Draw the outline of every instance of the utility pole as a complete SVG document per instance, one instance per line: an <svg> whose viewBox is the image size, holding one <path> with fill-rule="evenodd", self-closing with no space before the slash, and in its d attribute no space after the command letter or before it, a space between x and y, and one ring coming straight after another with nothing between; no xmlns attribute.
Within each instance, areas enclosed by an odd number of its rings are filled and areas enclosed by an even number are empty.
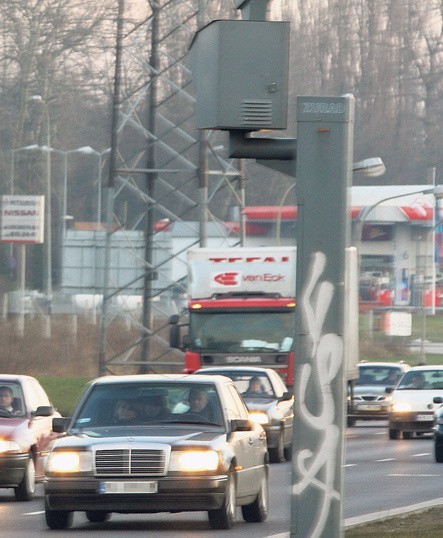
<svg viewBox="0 0 443 538"><path fill-rule="evenodd" d="M159 37L159 15L160 9L156 2L151 2L152 15L151 34L151 55L150 59L151 75L148 109L148 131L151 138L147 151L146 193L148 199L145 222L145 272L144 281L142 322L141 365L139 370L141 374L149 372L148 359L149 361L150 337L153 329L152 300L152 284L156 277L154 266L153 250L154 246L153 238L154 234L154 210L155 204L154 200L155 186L157 177L155 157L156 125L156 110L158 94L159 59L158 55Z"/></svg>
<svg viewBox="0 0 443 538"><path fill-rule="evenodd" d="M109 307L109 303L112 298L110 294L110 271L111 249L113 229L114 204L115 196L115 185L117 173L118 124L121 101L122 55L123 27L124 0L119 0L118 4L116 48L116 54L114 80L114 90L112 110L112 123L109 172L107 188L106 223L106 237L103 276L103 294L101 318L99 351L98 370L98 375L102 376L107 373L106 354L106 346L108 326Z"/></svg>

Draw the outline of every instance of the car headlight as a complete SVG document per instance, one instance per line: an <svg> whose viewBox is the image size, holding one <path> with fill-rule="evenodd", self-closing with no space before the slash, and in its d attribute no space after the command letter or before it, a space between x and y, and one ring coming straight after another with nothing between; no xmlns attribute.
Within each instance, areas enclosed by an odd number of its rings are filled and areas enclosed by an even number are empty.
<svg viewBox="0 0 443 538"><path fill-rule="evenodd" d="M169 466L170 471L182 472L215 471L219 466L219 455L217 451L211 450L189 450L185 451L172 451Z"/></svg>
<svg viewBox="0 0 443 538"><path fill-rule="evenodd" d="M399 402L392 405L392 411L397 412L406 412L411 411L412 407L411 408L411 404L404 402Z"/></svg>
<svg viewBox="0 0 443 538"><path fill-rule="evenodd" d="M18 443L14 441L10 440L0 439L0 454L10 452L20 452L20 447Z"/></svg>
<svg viewBox="0 0 443 538"><path fill-rule="evenodd" d="M46 469L48 473L75 473L93 471L93 466L92 453L87 451L78 452L76 451L55 451L50 454L48 460Z"/></svg>
<svg viewBox="0 0 443 538"><path fill-rule="evenodd" d="M249 412L249 419L259 424L263 425L267 425L269 422L269 418L267 414L262 412L256 411L251 411L253 412Z"/></svg>

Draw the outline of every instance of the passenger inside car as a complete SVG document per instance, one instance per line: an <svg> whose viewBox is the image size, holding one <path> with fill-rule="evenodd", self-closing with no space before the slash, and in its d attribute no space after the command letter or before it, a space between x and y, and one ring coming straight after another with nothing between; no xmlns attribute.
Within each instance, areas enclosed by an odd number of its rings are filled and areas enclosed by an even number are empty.
<svg viewBox="0 0 443 538"><path fill-rule="evenodd" d="M125 399L120 399L116 404L114 411L114 418L115 422L122 424L123 423L133 423L141 421L142 417L142 410L141 405L137 402Z"/></svg>
<svg viewBox="0 0 443 538"><path fill-rule="evenodd" d="M166 399L164 395L159 394L157 395L149 395L141 397L141 402L143 409L144 415L143 420L149 422L162 420L168 417L170 414L166 404Z"/></svg>

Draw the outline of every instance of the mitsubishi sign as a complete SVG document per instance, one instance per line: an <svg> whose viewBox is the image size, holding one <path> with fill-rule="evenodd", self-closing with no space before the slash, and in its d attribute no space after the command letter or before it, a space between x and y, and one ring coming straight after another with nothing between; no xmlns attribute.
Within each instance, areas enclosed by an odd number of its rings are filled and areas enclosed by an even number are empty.
<svg viewBox="0 0 443 538"><path fill-rule="evenodd" d="M7 242L37 244L44 242L44 196L10 195L2 195L1 201L0 241Z"/></svg>

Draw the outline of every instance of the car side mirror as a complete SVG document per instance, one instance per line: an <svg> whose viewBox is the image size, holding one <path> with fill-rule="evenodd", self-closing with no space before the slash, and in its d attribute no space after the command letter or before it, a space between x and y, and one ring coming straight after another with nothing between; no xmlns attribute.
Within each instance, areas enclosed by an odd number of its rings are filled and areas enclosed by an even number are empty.
<svg viewBox="0 0 443 538"><path fill-rule="evenodd" d="M63 417L54 417L52 421L52 431L56 433L65 433L71 420L71 418Z"/></svg>
<svg viewBox="0 0 443 538"><path fill-rule="evenodd" d="M278 399L281 401L287 401L291 400L293 396L291 392L287 391L285 391L281 397Z"/></svg>
<svg viewBox="0 0 443 538"><path fill-rule="evenodd" d="M396 387L387 387L386 386L385 391L387 394L392 394L395 388Z"/></svg>
<svg viewBox="0 0 443 538"><path fill-rule="evenodd" d="M439 396L433 398L433 403L438 404L442 404L443 402L443 397Z"/></svg>
<svg viewBox="0 0 443 538"><path fill-rule="evenodd" d="M239 431L252 431L253 427L251 422L250 420L238 419L235 419L231 420L231 430L232 432Z"/></svg>
<svg viewBox="0 0 443 538"><path fill-rule="evenodd" d="M37 407L36 411L32 413L33 418L34 417L48 417L52 415L53 415L55 410L53 406L41 406Z"/></svg>

